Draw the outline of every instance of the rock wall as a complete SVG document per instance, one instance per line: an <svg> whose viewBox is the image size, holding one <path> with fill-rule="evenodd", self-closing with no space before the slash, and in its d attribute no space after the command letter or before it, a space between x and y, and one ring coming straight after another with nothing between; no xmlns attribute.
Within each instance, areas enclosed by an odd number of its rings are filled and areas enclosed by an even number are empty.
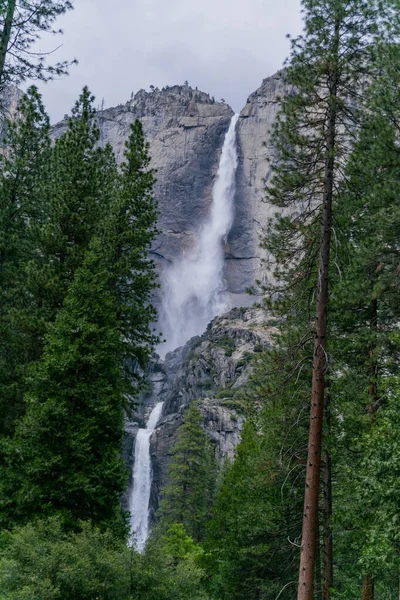
<svg viewBox="0 0 400 600"><path fill-rule="evenodd" d="M223 140L233 114L232 110L227 104L215 102L208 94L185 86L174 86L150 92L140 91L127 103L97 113L102 145L110 142L118 158L122 160L125 142L129 135L131 124L137 119L141 120L146 138L150 144L152 167L157 170L157 182L155 191L160 213L158 226L160 233L153 248L153 256L161 269L192 245L198 224L205 220L211 200L212 186L218 166ZM54 137L60 136L67 124L65 120L54 127Z"/></svg>
<svg viewBox="0 0 400 600"><path fill-rule="evenodd" d="M254 353L270 347L275 329L269 325L265 311L258 308L234 308L228 313L213 320L203 335L191 339L185 346L167 354L165 361L154 361L148 380L153 382L152 390L145 395L142 406L138 414L138 423L127 423L125 453L127 464L132 465L134 457L134 440L138 425L142 426L153 406L160 401L164 402L162 417L151 439L153 478L151 501L152 515L157 509L162 489L165 484L171 449L175 441L185 410L192 399L197 400L204 419L203 424L214 446L217 460L233 459L244 421L243 411L242 390L251 373L251 360Z"/></svg>
<svg viewBox="0 0 400 600"><path fill-rule="evenodd" d="M253 286L256 280L264 281L262 261L264 254L260 246L260 236L267 223L268 219L274 215L276 209L264 201L265 195L265 188L271 172L269 162L273 157L273 149L271 145L271 133L279 108L279 97L284 94L285 88L282 78L282 73L278 73L264 80L260 88L250 95L245 106L241 112L238 124L237 134L239 159L236 182L236 194L235 203L236 213L234 223L228 238L226 253L226 274L229 290L234 293L243 293L247 287Z"/></svg>
<svg viewBox="0 0 400 600"><path fill-rule="evenodd" d="M187 86L173 86L149 92L141 90L127 103L97 113L102 144L111 143L120 161L131 125L137 118L141 120L150 148L153 167L157 169L156 197L160 208L159 228L160 233L153 247L153 254L160 271L192 246L198 226L207 218L224 137L234 112L226 103L215 102L208 94ZM263 254L259 246L260 233L275 209L263 202L265 185L270 173L269 159L273 152L270 145L271 130L279 107L278 97L285 91L280 72L264 80L260 88L250 95L240 115L237 127L239 161L236 180L235 219L225 247L227 288L232 295L232 305L241 306L252 302L245 294L247 288L254 285L256 279L263 279L262 259ZM53 128L53 133L56 138L65 130L67 123L65 119Z"/></svg>
<svg viewBox="0 0 400 600"><path fill-rule="evenodd" d="M152 251L161 271L193 244L198 225L207 217L224 137L234 111L224 103L215 103L208 95L186 86L175 86L163 90L141 91L128 103L99 113L98 118L102 143L110 142L121 160L130 125L137 117L141 120L150 146L154 168L158 169L156 195L160 206L159 236ZM237 309L213 321L203 336L192 339L183 347L169 353L164 361L154 362L149 377L151 389L144 397L135 422L128 422L126 430L125 458L131 468L134 458L134 442L138 427L143 426L153 406L160 401L164 402L162 418L151 439L153 478L151 497L151 515L155 516L170 459L170 450L174 442L186 408L192 399L197 399L204 417L204 426L214 444L216 456L222 461L233 458L244 420L239 400L240 393L250 374L250 360L253 353L270 344L272 328L266 325L266 314L259 309ZM274 154L270 143L272 129L279 107L279 97L285 90L280 73L264 80L260 88L250 95L240 115L237 128L238 160L235 202L235 219L225 247L226 264L225 275L233 306L247 306L255 300L245 294L247 287L254 286L256 279L263 280L262 252L259 245L259 237L274 209L263 201L270 172L270 160ZM57 136L66 126L62 122L54 131Z"/></svg>

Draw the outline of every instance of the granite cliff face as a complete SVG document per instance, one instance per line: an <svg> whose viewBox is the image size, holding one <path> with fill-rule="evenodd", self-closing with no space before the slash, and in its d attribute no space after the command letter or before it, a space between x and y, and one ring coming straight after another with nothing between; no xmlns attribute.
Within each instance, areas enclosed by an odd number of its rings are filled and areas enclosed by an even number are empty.
<svg viewBox="0 0 400 600"><path fill-rule="evenodd" d="M226 104L218 102L205 93L187 86L173 86L148 92L141 90L127 103L97 113L102 144L109 142L121 160L131 124L137 117L141 120L150 148L153 167L157 169L157 185L155 191L160 210L159 227L160 233L153 247L153 254L160 272L194 245L195 234L208 215L212 196L212 188L218 168L222 145L234 111ZM254 285L256 279L263 279L261 260L263 255L259 245L259 234L274 210L263 202L265 183L269 175L269 158L273 155L269 142L272 128L279 106L277 98L285 89L279 73L264 80L260 88L250 95L237 123L237 138L239 161L236 178L235 217L225 248L226 265L225 274L227 289L231 294L232 305L251 304L251 299L245 297L246 288ZM53 128L55 138L64 131L67 124L65 120Z"/></svg>
<svg viewBox="0 0 400 600"><path fill-rule="evenodd" d="M240 434L244 423L242 393L243 387L251 374L253 354L271 346L272 334L276 331L268 322L267 315L264 310L257 308L234 308L228 313L213 320L204 335L190 339L185 346L167 354L164 361L154 360L149 374L150 390L145 396L136 422L127 423L125 459L128 465L133 463L135 438L138 427L143 425L151 410L159 402L164 402L162 416L151 438L151 453L153 476L150 506L152 516L158 507L161 491L166 481L166 473L170 458L170 450L174 443L186 409L191 400L197 400L204 419L203 424L214 446L216 456L219 461L233 460L236 447L240 440Z"/></svg>
<svg viewBox="0 0 400 600"><path fill-rule="evenodd" d="M235 218L228 240L226 251L226 274L229 290L234 293L243 293L247 287L254 285L255 280L263 281L264 277L262 265L264 254L259 245L260 235L265 227L269 218L276 212L276 208L263 201L265 197L265 188L270 175L270 161L274 156L271 141L272 130L279 108L279 97L285 93L285 86L280 72L262 81L262 85L249 97L245 106L240 114L237 131L239 161L236 179Z"/></svg>
<svg viewBox="0 0 400 600"><path fill-rule="evenodd" d="M148 377L149 389L133 422L126 422L125 460L131 467L134 461L135 439L138 427L143 427L156 402L164 402L161 421L152 436L150 445L153 477L150 504L150 515L154 520L170 459L170 452L187 406L192 399L198 400L204 419L204 426L215 447L216 456L222 461L233 458L244 420L240 404L240 392L250 375L252 354L271 344L272 328L267 325L265 313L259 309L236 308L221 317L214 319L202 336L190 339L184 346L168 353L164 361L154 360ZM159 236L153 248L153 254L161 272L193 246L199 225L207 220L212 196L212 189L218 168L223 142L233 114L232 108L223 103L215 103L208 95L186 86L176 86L148 93L142 90L126 104L100 112L98 118L102 143L110 143L121 160L130 124L139 117L150 145L153 165L157 170L156 196L160 207ZM250 96L240 115L237 126L238 168L236 174L235 213L234 222L225 244L225 281L233 306L248 306L254 299L246 295L246 289L263 279L262 261L263 255L259 245L259 235L275 209L263 202L265 186L271 173L269 161L273 156L270 140L273 126L279 106L278 97L284 93L282 77L278 74L263 81L261 87ZM62 122L55 129L56 136L64 130L66 123Z"/></svg>
<svg viewBox="0 0 400 600"><path fill-rule="evenodd" d="M234 111L226 104L215 102L209 95L186 86L174 86L150 92L140 91L127 103L97 113L102 142L111 144L119 160L123 158L124 144L130 132L130 125L137 119L141 120L150 149L153 168L157 169L157 183L155 191L160 213L158 226L160 233L153 247L154 258L161 269L192 246L198 224L205 220L211 200L211 193L224 137ZM54 127L55 138L65 129L66 120Z"/></svg>
<svg viewBox="0 0 400 600"><path fill-rule="evenodd" d="M0 145L1 143L1 139L5 133L5 129L7 120L12 120L15 116L17 112L18 104L22 97L23 93L20 89L13 85L5 86L0 92Z"/></svg>

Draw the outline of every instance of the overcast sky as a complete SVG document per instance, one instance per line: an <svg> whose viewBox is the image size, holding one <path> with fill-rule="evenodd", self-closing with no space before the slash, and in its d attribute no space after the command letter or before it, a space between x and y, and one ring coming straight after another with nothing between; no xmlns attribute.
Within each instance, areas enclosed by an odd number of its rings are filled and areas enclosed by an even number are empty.
<svg viewBox="0 0 400 600"><path fill-rule="evenodd" d="M64 36L58 40L52 39L51 44L62 42L62 46L56 53L57 58L78 58L79 65L72 68L69 78L47 84L42 90L53 121L58 120L68 112L83 86L87 84L100 105L103 98L106 107L126 102L131 93L153 85L161 88L166 85L183 84L185 80L219 99L223 98L237 111L242 108L248 95L261 85L262 79L274 73L281 65L288 53L289 43L285 36L289 33L296 35L301 31L300 0L75 0L75 9L60 19L58 24L64 29ZM42 43L42 49L48 49L49 39Z"/></svg>

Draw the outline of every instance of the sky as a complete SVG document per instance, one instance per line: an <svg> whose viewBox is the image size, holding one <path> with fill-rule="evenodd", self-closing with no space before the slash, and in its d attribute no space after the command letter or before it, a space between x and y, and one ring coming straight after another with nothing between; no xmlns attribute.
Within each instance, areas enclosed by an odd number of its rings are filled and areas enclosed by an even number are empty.
<svg viewBox="0 0 400 600"><path fill-rule="evenodd" d="M131 93L153 85L160 88L166 85L182 84L187 80L191 86L209 93L218 100L224 98L237 112L243 107L249 94L259 87L263 79L279 70L289 51L289 42L285 34L297 35L301 32L300 0L74 0L75 9L60 18L57 24L65 31L61 38L44 38L39 47L44 51L62 44L53 57L60 59L78 58L79 65L71 67L70 76L40 87L53 122L61 119L70 109L84 85L88 85L91 91L96 97L96 105L108 107L127 102Z"/></svg>

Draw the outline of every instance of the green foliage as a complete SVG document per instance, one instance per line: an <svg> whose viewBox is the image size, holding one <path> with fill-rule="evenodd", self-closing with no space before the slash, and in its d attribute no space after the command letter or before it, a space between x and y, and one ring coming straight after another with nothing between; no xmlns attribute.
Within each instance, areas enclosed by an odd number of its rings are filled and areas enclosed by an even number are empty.
<svg viewBox="0 0 400 600"><path fill-rule="evenodd" d="M355 586L362 586L356 573L363 529L360 521L371 518L369 510L361 510L351 484L356 478L359 456L349 459L350 451L364 453L359 439L367 428L366 405L379 405L385 394L375 393L376 398L370 401L371 389L377 386L386 364L391 365L392 340L388 330L399 322L394 310L397 300L389 306L394 274L393 235L397 225L397 209L394 213L394 224L386 222L397 193L395 158L391 153L393 172L386 187L388 161L383 147L391 136L392 144L399 134L386 135L391 126L386 114L380 123L369 96L385 76L392 105L398 103L396 67L388 71L387 51L393 41L393 53L397 52L399 25L397 3L369 0L304 0L305 31L303 36L293 41L290 61L283 75L287 88L273 136L274 159L266 198L281 211L271 221L263 243L269 254L268 265L273 276L266 286L268 306L281 321L276 357L283 359L281 375L274 368L259 379L263 385L267 404L271 396L271 386L300 409L303 393L291 380L301 383L311 396L305 375L313 376L319 406L323 406L325 388L329 386L330 412L324 446L333 452L335 509L342 511L336 523L339 541L335 546L340 557L336 562L340 593L350 584L354 598ZM392 324L383 331L375 322L376 302L379 320L385 312ZM389 256L384 267L373 248L381 255L387 247ZM296 456L303 457L306 444L304 439ZM377 233L382 224L388 228L387 236ZM293 513L293 520L301 519L302 512L299 504L297 514ZM350 525L354 535L345 535L342 530ZM309 568L314 568L314 559L310 550ZM316 369L311 371L310 362L314 354ZM310 436L310 448L320 441ZM285 385L292 389L293 395L286 395ZM381 215L377 209L387 201ZM385 341L378 341L382 331ZM314 463L307 463L311 472Z"/></svg>
<svg viewBox="0 0 400 600"><path fill-rule="evenodd" d="M0 345L0 434L12 431L14 421L23 411L24 378L28 364L36 358L37 334L31 327L31 315L35 307L28 281L26 266L35 254L37 247L35 241L35 225L43 221L45 210L43 200L44 187L43 176L46 171L50 152L49 121L36 88L31 87L20 103L20 119L9 124L6 137L7 152L1 156L0 195L0 337L2 341Z"/></svg>
<svg viewBox="0 0 400 600"><path fill-rule="evenodd" d="M226 356L231 357L236 348L235 343L233 339L227 335L223 335L216 340L216 343L217 347L220 347L224 349Z"/></svg>
<svg viewBox="0 0 400 600"><path fill-rule="evenodd" d="M335 511L334 533L337 556L338 592L349 598L360 586L360 573L377 575L376 593L391 598L386 590L397 586L396 564L397 548L394 538L389 552L391 526L399 518L392 510L389 498L392 474L381 432L389 433L393 426L395 399L397 395L400 288L398 280L398 235L399 225L398 196L400 167L397 143L397 122L400 106L396 92L398 84L399 49L395 46L381 46L377 58L381 66L381 73L369 90L366 99L368 109L358 141L354 148L347 170L349 185L338 224L346 234L346 241L338 255L339 273L332 279L332 319L334 366L336 373L332 378L332 392L336 406L334 413ZM379 471L382 466L386 481L378 484L374 473ZM388 495L378 493L379 484L387 489ZM396 472L395 460L396 450L393 446L393 473Z"/></svg>
<svg viewBox="0 0 400 600"><path fill-rule="evenodd" d="M157 338L150 329L156 315L151 303L151 292L157 286L153 261L148 259L148 251L155 234L156 208L152 194L154 175L149 166L148 148L139 121L134 124L126 147L125 162L119 172L111 148L97 148L98 131L94 123L93 99L86 88L75 107L67 130L57 141L51 152L49 167L42 170L44 185L43 219L32 219L32 251L22 266L27 274L25 286L33 305L29 321L36 345L27 362L28 376L22 378L26 408L16 425L14 434L2 444L3 459L0 489L0 511L3 524L26 522L35 515L61 514L66 526L74 527L78 519L90 519L96 524L108 524L123 535L125 527L120 505L120 496L126 485L126 474L121 455L124 411L129 398L134 398L140 390L141 380L137 366L143 367Z"/></svg>
<svg viewBox="0 0 400 600"><path fill-rule="evenodd" d="M172 458L167 473L167 486L163 489L159 512L161 519L160 525L164 528L177 523L183 525L188 533L197 541L201 540L204 535L205 525L211 509L216 476L216 470L215 461L208 437L202 426L203 419L199 409L193 400L185 413L183 423L178 430L178 437L171 451Z"/></svg>
<svg viewBox="0 0 400 600"><path fill-rule="evenodd" d="M248 416L234 462L225 472L218 494L212 520L208 527L203 563L210 576L209 583L211 593L220 600L274 598L282 591L281 598L292 599L297 580L298 560L298 544L301 527L301 515L303 499L305 454L307 430L307 410L309 387L309 367L304 367L297 381L284 375L289 372L288 357L296 364L294 354L276 350L263 353L259 357L249 381L245 402Z"/></svg>
<svg viewBox="0 0 400 600"><path fill-rule="evenodd" d="M209 598L202 584L205 574L199 563L202 553L201 549L186 532L183 524L175 524L165 530L162 528L154 532L147 545L146 550L140 561L136 576L133 581L133 587L134 591L133 600L208 600Z"/></svg>
<svg viewBox="0 0 400 600"><path fill-rule="evenodd" d="M0 537L0 600L131 600L131 571L137 556L122 542L116 541L109 532L101 532L87 523L82 525L79 532L66 535L59 520L53 518L47 521L40 521L9 532L3 532Z"/></svg>
<svg viewBox="0 0 400 600"><path fill-rule="evenodd" d="M115 292L109 284L113 274L102 263L102 249L99 241L95 239L82 267L77 272L65 301L47 338L43 356L32 371L27 410L6 450L7 471L2 484L2 512L7 520L25 521L35 515L54 511L64 513L67 520L88 519L99 522L112 518L119 505L119 497L124 488L125 476L121 455L124 397L121 379L121 343L116 321L119 304L115 300Z"/></svg>
<svg viewBox="0 0 400 600"><path fill-rule="evenodd" d="M48 81L60 76L68 74L68 70L71 63L67 61L56 62L55 64L47 64L48 53L33 52L32 48L42 37L43 33L62 34L62 29L54 30L54 24L58 17L73 8L73 3L69 0L1 0L0 5L0 89L9 84L19 84L27 80L35 80Z"/></svg>

